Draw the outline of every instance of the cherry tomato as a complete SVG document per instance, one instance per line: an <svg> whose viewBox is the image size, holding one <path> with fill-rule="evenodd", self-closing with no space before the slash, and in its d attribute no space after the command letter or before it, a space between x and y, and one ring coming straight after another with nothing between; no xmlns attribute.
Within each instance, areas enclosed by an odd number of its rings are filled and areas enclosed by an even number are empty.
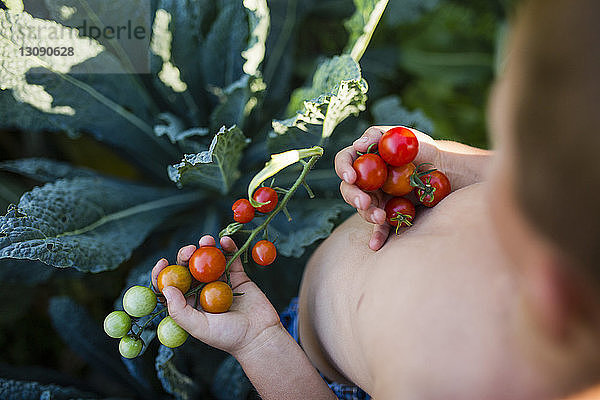
<svg viewBox="0 0 600 400"><path fill-rule="evenodd" d="M221 250L215 247L207 247L199 247L192 255L189 261L189 269L194 278L200 282L211 282L215 281L224 273L226 265L226 260Z"/></svg>
<svg viewBox="0 0 600 400"><path fill-rule="evenodd" d="M276 257L277 252L275 247L273 243L269 241L265 240L261 240L255 244L252 250L252 257L255 262L259 265L263 266L267 266L273 263Z"/></svg>
<svg viewBox="0 0 600 400"><path fill-rule="evenodd" d="M387 180L381 188L384 192L397 197L406 195L411 192L414 188L411 184L410 179L416 168L412 162L401 166L388 166L388 173Z"/></svg>
<svg viewBox="0 0 600 400"><path fill-rule="evenodd" d="M396 127L387 131L380 139L378 145L378 152L385 162L393 166L401 166L409 163L413 161L417 155L419 146L418 140L412 131L407 128L401 127Z"/></svg>
<svg viewBox="0 0 600 400"><path fill-rule="evenodd" d="M451 185L449 179L440 171L437 170L421 177L421 181L425 184L424 188L415 188L415 192L420 202L427 207L432 207L436 205L451 192Z"/></svg>
<svg viewBox="0 0 600 400"><path fill-rule="evenodd" d="M255 214L255 210L248 199L239 199L233 204L232 209L234 216L234 221L244 224L250 222L254 218Z"/></svg>
<svg viewBox="0 0 600 400"><path fill-rule="evenodd" d="M128 289L125 293L122 301L124 310L130 315L134 317L142 317L151 313L157 305L157 298L154 292L150 288L137 285Z"/></svg>
<svg viewBox="0 0 600 400"><path fill-rule="evenodd" d="M166 316L159 324L157 328L157 335L160 342L165 346L170 348L174 348L182 345L187 339L189 335L186 331L179 326L170 316Z"/></svg>
<svg viewBox="0 0 600 400"><path fill-rule="evenodd" d="M143 349L143 344L142 340L130 335L124 337L120 340L119 347L119 351L122 356L129 359L137 357Z"/></svg>
<svg viewBox="0 0 600 400"><path fill-rule="evenodd" d="M392 226L396 227L396 234L400 227L406 227L411 226L415 216L415 208L411 201L402 197L395 197L387 201L385 206L385 210L387 218L387 222Z"/></svg>
<svg viewBox="0 0 600 400"><path fill-rule="evenodd" d="M131 327L131 318L126 312L122 311L114 311L109 314L105 318L103 326L105 331L107 335L113 338L121 338L125 336L129 331Z"/></svg>
<svg viewBox="0 0 600 400"><path fill-rule="evenodd" d="M222 313L228 311L232 304L233 300L233 293L231 287L226 283L222 281L217 281L206 284L200 292L200 304L204 311L212 313Z"/></svg>
<svg viewBox="0 0 600 400"><path fill-rule="evenodd" d="M259 212L264 213L268 213L274 210L276 206L278 201L278 197L277 192L273 189L269 187L261 187L254 192L253 197L254 200L260 203L268 203L256 208Z"/></svg>
<svg viewBox="0 0 600 400"><path fill-rule="evenodd" d="M187 268L180 265L170 265L161 270L157 278L157 286L158 290L162 293L164 287L171 286L178 288L181 292L185 294L189 289L191 285L192 279L190 272Z"/></svg>
<svg viewBox="0 0 600 400"><path fill-rule="evenodd" d="M358 157L353 163L353 167L357 174L357 178L355 182L356 186L365 191L374 191L382 187L382 186L386 181L388 172L387 171L387 166L381 157L376 154L368 153Z"/></svg>

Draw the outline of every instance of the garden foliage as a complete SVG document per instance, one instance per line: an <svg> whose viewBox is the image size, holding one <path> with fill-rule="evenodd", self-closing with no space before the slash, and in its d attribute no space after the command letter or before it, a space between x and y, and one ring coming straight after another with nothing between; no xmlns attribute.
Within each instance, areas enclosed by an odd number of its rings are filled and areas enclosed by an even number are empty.
<svg viewBox="0 0 600 400"><path fill-rule="evenodd" d="M43 138L46 144L70 140L104 149L115 162L117 174L110 168L91 169L60 159L32 157L0 161L0 170L20 175L37 186L31 187L0 174L0 196L13 202L0 220L0 275L7 289L5 296L15 296L23 288L50 287L48 311L51 323L69 348L94 368L117 381L128 397L159 398L161 393L180 399L207 397L211 371L202 361L216 357L196 342L175 350L159 347L148 330L143 358L121 361L116 346L101 334L101 322L70 298L54 296L67 294L91 303L95 292L71 281L101 282L99 289L114 295L132 284L147 285L151 268L161 256L173 260L179 246L196 242L202 233L215 234L231 221L230 203L246 194L247 185L273 153L319 145L326 151L306 180L317 194L314 200L299 191L289 205L292 221L278 214L269 229L284 260L306 259L306 253L351 211L338 194L339 181L332 170L333 156L372 123L410 125L439 137L461 138L475 144L484 145L482 103L481 85L492 77L497 25L503 10L502 4L466 6L457 1L373 0L336 1L294 0L152 0L151 75L133 74L129 51L104 40L68 39L77 57L34 57L21 62L1 55L22 46L11 39L20 28L58 26L68 32L90 17L108 25L115 14L132 15L139 7L138 0L112 2L76 0L47 0L30 9L13 0L0 9L0 134L13 130ZM100 398L117 394L94 387L96 395L78 381L76 389L27 379L16 376L0 380L0 398L14 399ZM289 271L272 271L279 286L265 279L265 290L282 304L297 286L301 266ZM473 23L474 33L459 38L460 56L443 53L442 32L466 23ZM296 179L301 166L290 166L275 177L275 186L287 187ZM31 45L57 45L39 29ZM89 73L105 65L120 74ZM95 315L109 312L92 308ZM23 310L31 306L23 299ZM74 10L65 15L63 7Z"/></svg>

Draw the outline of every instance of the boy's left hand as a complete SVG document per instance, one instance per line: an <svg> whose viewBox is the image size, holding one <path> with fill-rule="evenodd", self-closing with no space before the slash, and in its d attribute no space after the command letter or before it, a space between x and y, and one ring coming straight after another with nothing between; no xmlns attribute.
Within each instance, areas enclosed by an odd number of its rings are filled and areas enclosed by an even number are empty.
<svg viewBox="0 0 600 400"><path fill-rule="evenodd" d="M280 328L280 321L277 312L257 285L248 278L238 257L232 264L230 268L230 276L232 287L234 293L243 293L243 295L234 297L234 301L229 311L221 314L213 314L194 308L195 296L186 299L179 289L170 286L162 290L167 302L169 314L175 322L193 336L205 343L234 355L243 351L247 351L260 346L270 337L269 332L278 330L273 328ZM177 264L186 266L196 248L193 244L181 248L178 253ZM237 247L230 237L224 237L219 241L225 253L233 253L237 251ZM152 281L155 288L157 287L157 276L162 269L169 265L167 259L160 259L152 271ZM208 235L201 238L199 242L200 247L216 245L214 238Z"/></svg>

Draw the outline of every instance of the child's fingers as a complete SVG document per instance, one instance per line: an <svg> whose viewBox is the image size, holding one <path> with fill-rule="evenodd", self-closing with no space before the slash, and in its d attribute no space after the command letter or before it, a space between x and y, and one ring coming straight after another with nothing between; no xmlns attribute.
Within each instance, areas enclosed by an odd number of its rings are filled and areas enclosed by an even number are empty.
<svg viewBox="0 0 600 400"><path fill-rule="evenodd" d="M212 236L208 235L204 235L199 241L200 248L201 247L212 247L216 246L216 244L215 240Z"/></svg>
<svg viewBox="0 0 600 400"><path fill-rule="evenodd" d="M365 131L361 137L353 142L353 147L355 151L358 151L363 153L366 152L371 145L379 142L379 140L385 131L387 130L386 127L375 126L371 126Z"/></svg>
<svg viewBox="0 0 600 400"><path fill-rule="evenodd" d="M178 325L193 336L201 340L205 337L208 331L208 323L206 315L202 312L195 309L187 301L179 289L171 286L163 288L163 293L167 301L167 305L169 314Z"/></svg>
<svg viewBox="0 0 600 400"><path fill-rule="evenodd" d="M197 248L193 245L188 245L183 247L178 251L177 258L177 264L183 266L187 266L189 260L196 249Z"/></svg>
<svg viewBox="0 0 600 400"><path fill-rule="evenodd" d="M352 206L359 210L367 210L371 204L371 196L360 189L355 185L351 185L343 181L342 181L340 185L340 191L342 196L347 203Z"/></svg>
<svg viewBox="0 0 600 400"><path fill-rule="evenodd" d="M157 278L159 274L163 269L169 265L168 261L165 258L161 258L155 265L152 269L151 274L152 284L155 289L157 288Z"/></svg>
<svg viewBox="0 0 600 400"><path fill-rule="evenodd" d="M367 221L374 224L381 225L385 224L386 220L386 214L384 210L373 205L368 209L364 211L359 209L358 213Z"/></svg>
<svg viewBox="0 0 600 400"><path fill-rule="evenodd" d="M386 224L382 225L374 225L373 232L369 244L370 248L375 251L379 250L383 245L387 239L390 231L390 226Z"/></svg>
<svg viewBox="0 0 600 400"><path fill-rule="evenodd" d="M338 177L344 181L349 184L353 184L356 180L356 172L352 166L354 161L357 157L356 152L352 145L338 152L336 155L334 163L335 170Z"/></svg>

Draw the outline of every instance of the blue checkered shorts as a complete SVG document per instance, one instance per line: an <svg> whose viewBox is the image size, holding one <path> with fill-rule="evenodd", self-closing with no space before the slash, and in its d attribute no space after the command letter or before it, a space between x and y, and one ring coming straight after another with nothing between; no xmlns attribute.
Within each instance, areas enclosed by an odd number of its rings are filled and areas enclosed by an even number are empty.
<svg viewBox="0 0 600 400"><path fill-rule="evenodd" d="M339 399L346 400L366 400L371 399L369 395L357 386L348 385L331 382L324 377L323 378L331 389ZM283 325L297 343L299 339L298 330L298 298L293 298L287 308L280 314L280 318Z"/></svg>

